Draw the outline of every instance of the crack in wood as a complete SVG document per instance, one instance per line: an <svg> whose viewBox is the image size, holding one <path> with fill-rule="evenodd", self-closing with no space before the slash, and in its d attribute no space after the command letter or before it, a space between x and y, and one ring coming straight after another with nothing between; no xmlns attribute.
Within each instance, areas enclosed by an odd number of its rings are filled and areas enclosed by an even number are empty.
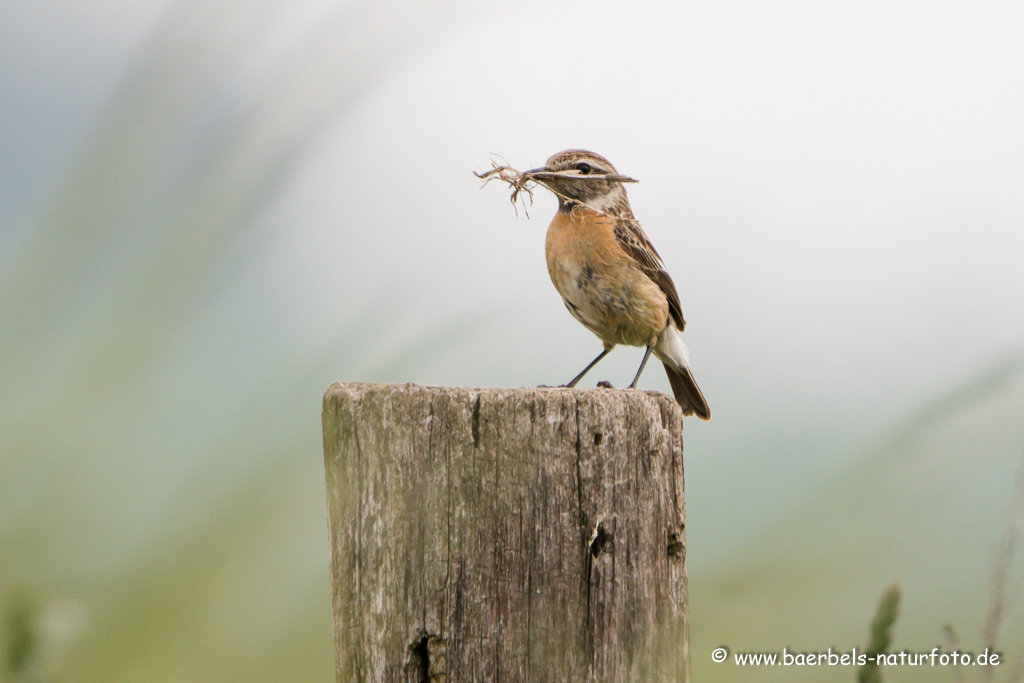
<svg viewBox="0 0 1024 683"><path fill-rule="evenodd" d="M429 642L434 636L422 630L416 640L409 644L411 655L410 661L407 667L407 673L411 675L406 679L417 683L431 683L430 658Z"/></svg>
<svg viewBox="0 0 1024 683"><path fill-rule="evenodd" d="M605 527L603 520L596 527L589 544L590 556L595 559L603 552L612 540L612 535Z"/></svg>

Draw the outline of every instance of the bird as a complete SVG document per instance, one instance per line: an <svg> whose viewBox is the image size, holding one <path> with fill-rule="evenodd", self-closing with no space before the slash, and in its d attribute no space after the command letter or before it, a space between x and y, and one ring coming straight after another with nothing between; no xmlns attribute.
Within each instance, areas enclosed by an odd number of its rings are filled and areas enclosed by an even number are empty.
<svg viewBox="0 0 1024 683"><path fill-rule="evenodd" d="M558 210L547 231L545 250L549 275L570 314L602 341L603 351L564 387L573 387L617 345L647 347L643 359L629 388L635 388L652 352L663 363L675 399L684 414L708 421L713 415L691 372L688 350L680 338L686 324L675 285L662 260L632 212L624 184L637 181L620 174L604 156L586 150L572 149L553 154L542 167L525 172L523 178L547 187L558 198Z"/></svg>

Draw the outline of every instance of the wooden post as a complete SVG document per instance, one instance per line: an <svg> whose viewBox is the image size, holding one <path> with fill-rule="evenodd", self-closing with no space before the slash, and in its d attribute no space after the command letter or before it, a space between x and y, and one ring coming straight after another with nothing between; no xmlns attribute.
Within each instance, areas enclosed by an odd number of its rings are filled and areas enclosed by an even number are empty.
<svg viewBox="0 0 1024 683"><path fill-rule="evenodd" d="M681 420L677 405L666 395L631 390L483 389L349 383L330 386L323 400L323 427L331 544L337 680L341 682L512 681L689 681Z"/></svg>

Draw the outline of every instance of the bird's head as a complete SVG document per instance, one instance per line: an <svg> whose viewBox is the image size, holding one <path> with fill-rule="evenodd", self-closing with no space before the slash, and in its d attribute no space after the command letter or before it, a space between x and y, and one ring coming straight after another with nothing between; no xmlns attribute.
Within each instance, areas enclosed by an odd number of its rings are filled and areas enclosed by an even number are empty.
<svg viewBox="0 0 1024 683"><path fill-rule="evenodd" d="M628 210L628 201L623 183L636 181L629 177L620 175L609 161L601 155L585 150L567 150L551 156L543 167L530 170L523 176L543 184L558 196L560 209L578 202L601 212L618 205Z"/></svg>

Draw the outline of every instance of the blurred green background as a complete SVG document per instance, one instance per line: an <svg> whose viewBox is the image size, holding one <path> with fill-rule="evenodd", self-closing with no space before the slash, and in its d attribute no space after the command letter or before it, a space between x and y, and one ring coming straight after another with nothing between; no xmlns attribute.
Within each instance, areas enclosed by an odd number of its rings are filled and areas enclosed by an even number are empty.
<svg viewBox="0 0 1024 683"><path fill-rule="evenodd" d="M932 650L948 621L977 649L1001 537L1020 521L1006 515L1024 444L1024 41L1024 6L1015 3L607 2L369 2L250 0L4 0L0 10L0 605L5 677L33 681L327 681L333 678L327 531L319 420L322 391L338 380L515 386L564 383L599 351L598 341L566 314L545 273L542 236L556 202L540 192L528 215L513 213L503 189L472 177L498 155L524 169L570 146L593 149L642 182L630 188L632 205L680 288L695 373L716 412L711 424L686 421L685 445L694 680L763 680L766 671L711 663L710 649L817 651L863 645L877 597L895 579L904 593L893 647ZM629 382L642 351L620 348L589 381ZM779 680L853 680L853 670L777 669ZM999 640L1011 660L1024 652L1014 612ZM886 680L949 680L951 671L898 669ZM647 372L642 387L668 390L661 372ZM1013 570L1009 590L1019 597L1021 572Z"/></svg>

